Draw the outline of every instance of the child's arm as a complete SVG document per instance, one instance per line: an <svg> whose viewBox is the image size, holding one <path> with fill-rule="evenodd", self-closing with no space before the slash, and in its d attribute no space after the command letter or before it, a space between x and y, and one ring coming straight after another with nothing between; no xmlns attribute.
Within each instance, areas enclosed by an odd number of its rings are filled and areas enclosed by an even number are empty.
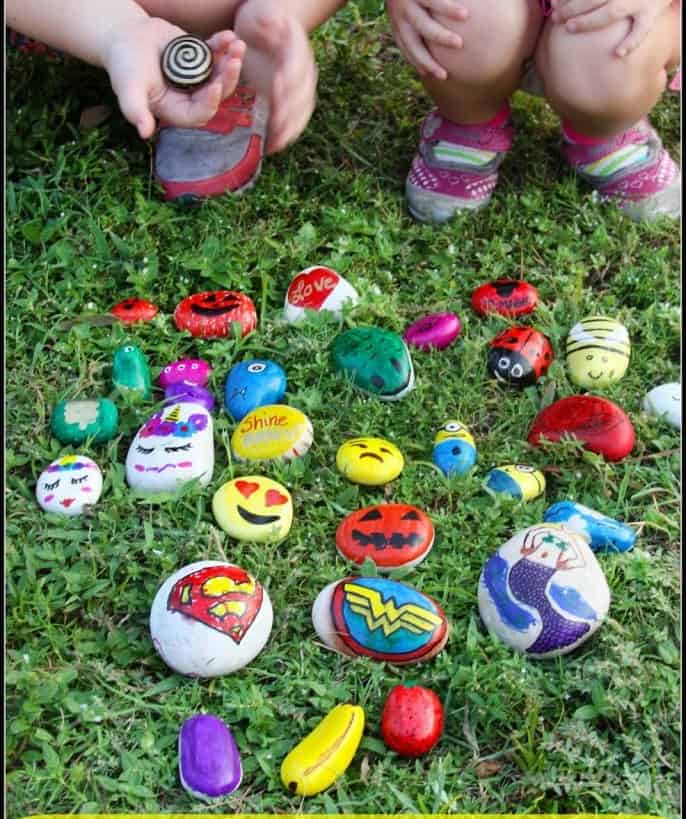
<svg viewBox="0 0 686 819"><path fill-rule="evenodd" d="M623 19L631 18L631 27L628 34L618 45L615 50L616 56L623 57L635 50L643 41L665 9L682 0L551 0L553 22L564 24L569 33L584 32L605 28Z"/></svg>
<svg viewBox="0 0 686 819"><path fill-rule="evenodd" d="M388 12L395 38L398 46L406 58L422 76L430 75L440 80L446 80L448 75L446 69L437 62L428 49L427 44L432 42L442 46L459 48L463 46L462 37L439 23L431 14L439 15L459 21L467 20L469 14L468 9L460 4L458 0L386 0Z"/></svg>
<svg viewBox="0 0 686 819"><path fill-rule="evenodd" d="M217 33L208 42L214 53L214 69L210 82L191 94L175 90L167 84L161 73L160 58L167 43L185 31L159 18L152 18L133 0L8 0L6 8L6 23L23 34L92 64L106 69L123 114L137 128L141 138L148 138L154 133L156 116L181 127L201 126L214 115L221 100L233 92L240 73L245 46L231 30Z"/></svg>

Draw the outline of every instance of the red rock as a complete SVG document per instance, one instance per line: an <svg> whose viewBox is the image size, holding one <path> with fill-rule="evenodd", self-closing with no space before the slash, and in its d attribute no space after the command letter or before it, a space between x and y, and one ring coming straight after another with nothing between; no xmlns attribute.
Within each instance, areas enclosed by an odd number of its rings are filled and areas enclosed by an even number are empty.
<svg viewBox="0 0 686 819"><path fill-rule="evenodd" d="M434 527L427 515L417 507L405 504L380 504L357 510L343 519L336 533L336 547L343 557L359 565L367 558L371 559L382 572L405 566L415 566L428 555L434 540Z"/></svg>
<svg viewBox="0 0 686 819"><path fill-rule="evenodd" d="M187 330L195 337L222 337L232 334L232 322L238 322L242 328L242 335L246 336L257 327L257 316L254 304L246 294L236 291L210 291L191 295L180 302L174 312L174 320L178 330Z"/></svg>
<svg viewBox="0 0 686 819"><path fill-rule="evenodd" d="M634 446L635 434L631 421L622 409L607 399L588 395L574 395L559 400L542 410L535 419L528 436L528 442L535 446L540 444L542 438L552 441L558 441L567 436L576 438L584 443L585 448L602 455L607 461L618 461L628 456Z"/></svg>
<svg viewBox="0 0 686 819"><path fill-rule="evenodd" d="M439 740L443 730L444 720L444 710L440 699L433 691L418 685L412 686L398 685L392 689L385 703L381 720L381 732L387 746L403 756L416 757L426 754Z"/></svg>
<svg viewBox="0 0 686 819"><path fill-rule="evenodd" d="M474 290L471 299L473 309L480 315L485 315L489 313L497 313L507 316L518 316L530 313L535 309L539 299L539 293L534 286L522 280L500 279L480 286Z"/></svg>
<svg viewBox="0 0 686 819"><path fill-rule="evenodd" d="M132 323L145 321L149 321L158 313L158 307L150 302L137 297L133 297L122 300L111 309L110 313L124 323Z"/></svg>

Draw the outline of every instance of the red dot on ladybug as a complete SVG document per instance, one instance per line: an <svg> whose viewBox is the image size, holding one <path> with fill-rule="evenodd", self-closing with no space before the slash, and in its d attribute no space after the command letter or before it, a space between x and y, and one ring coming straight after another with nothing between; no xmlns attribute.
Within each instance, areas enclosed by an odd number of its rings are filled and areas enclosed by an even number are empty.
<svg viewBox="0 0 686 819"><path fill-rule="evenodd" d="M235 485L239 492L246 498L248 498L255 492L259 489L259 484L252 482L238 480Z"/></svg>
<svg viewBox="0 0 686 819"><path fill-rule="evenodd" d="M288 498L279 492L278 490L271 489L266 492L266 503L267 507L278 505L282 505L288 502Z"/></svg>

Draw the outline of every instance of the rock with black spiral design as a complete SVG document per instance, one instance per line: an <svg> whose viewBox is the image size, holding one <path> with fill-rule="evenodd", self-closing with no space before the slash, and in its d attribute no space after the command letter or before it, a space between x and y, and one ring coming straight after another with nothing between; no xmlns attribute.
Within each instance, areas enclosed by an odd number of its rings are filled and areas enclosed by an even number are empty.
<svg viewBox="0 0 686 819"><path fill-rule="evenodd" d="M203 40L191 35L182 35L170 41L164 50L161 60L161 64L163 75L169 83L180 89L194 89L206 82L211 75L213 62L211 49Z"/></svg>

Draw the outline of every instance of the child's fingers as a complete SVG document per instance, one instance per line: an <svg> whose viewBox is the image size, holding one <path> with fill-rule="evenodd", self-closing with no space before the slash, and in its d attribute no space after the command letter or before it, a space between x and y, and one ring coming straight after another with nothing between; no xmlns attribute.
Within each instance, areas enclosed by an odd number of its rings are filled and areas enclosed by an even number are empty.
<svg viewBox="0 0 686 819"><path fill-rule="evenodd" d="M235 40L219 58L215 63L215 78L222 82L222 100L225 99L233 93L238 82L243 63L246 46L241 40Z"/></svg>
<svg viewBox="0 0 686 819"><path fill-rule="evenodd" d="M226 50L232 43L238 40L237 34L230 30L224 30L214 34L206 41L211 50L214 52Z"/></svg>
<svg viewBox="0 0 686 819"><path fill-rule="evenodd" d="M190 94L169 90L155 103L155 112L159 118L180 128L192 128L202 126L213 117L216 112L222 97L222 83L218 79Z"/></svg>
<svg viewBox="0 0 686 819"><path fill-rule="evenodd" d="M631 28L628 34L618 46L615 52L618 57L625 57L637 48L644 40L654 25L656 17L653 13L645 12L634 17Z"/></svg>
<svg viewBox="0 0 686 819"><path fill-rule="evenodd" d="M427 49L425 44L412 26L402 26L402 31L399 26L399 39L403 42L405 55L409 61L418 71L423 76L429 75L441 80L446 80L448 76L446 69L437 62Z"/></svg>
<svg viewBox="0 0 686 819"><path fill-rule="evenodd" d="M551 5L553 9L553 21L557 23L564 23L573 18L587 14L598 9L612 5L611 0L551 0Z"/></svg>
<svg viewBox="0 0 686 819"><path fill-rule="evenodd" d="M139 85L131 84L118 92L118 102L123 115L130 123L136 127L141 138L148 139L154 134L156 127L156 121L150 110L145 88Z"/></svg>
<svg viewBox="0 0 686 819"><path fill-rule="evenodd" d="M458 34L443 26L435 20L420 7L418 6L411 9L408 14L408 18L409 22L423 39L429 41L448 47L462 48L463 44L463 40Z"/></svg>
<svg viewBox="0 0 686 819"><path fill-rule="evenodd" d="M624 11L622 16L618 16L617 8L609 3L590 12L568 18L565 24L565 29L571 33L584 32L598 30L608 27L621 19L627 19L629 15Z"/></svg>
<svg viewBox="0 0 686 819"><path fill-rule="evenodd" d="M463 21L469 18L469 10L463 5L455 0L418 0L422 5L433 14L442 16L459 21Z"/></svg>

